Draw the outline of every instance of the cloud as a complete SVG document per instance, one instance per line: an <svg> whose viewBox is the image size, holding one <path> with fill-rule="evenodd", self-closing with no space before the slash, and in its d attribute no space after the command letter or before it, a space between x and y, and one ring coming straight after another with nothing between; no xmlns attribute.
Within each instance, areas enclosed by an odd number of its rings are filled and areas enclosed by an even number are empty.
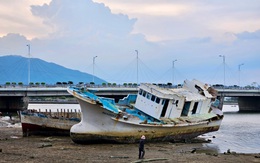
<svg viewBox="0 0 260 163"><path fill-rule="evenodd" d="M126 13L130 16L139 18L134 28L134 33L143 33L149 41L160 41L172 39L178 40L179 39L188 39L191 37L210 37L219 41L225 41L221 34L228 32L239 33L245 31L250 31L252 32L259 29L260 24L260 20L257 15L260 15L259 4L258 0L249 1L251 2L233 0L227 1L222 0L210 2L204 0L194 1L183 1L161 0L155 0L143 1L141 2L137 0L130 1L124 0L95 0L99 2L102 2L109 6L114 13ZM154 8L158 8L155 11Z"/></svg>
<svg viewBox="0 0 260 163"><path fill-rule="evenodd" d="M129 19L127 15L119 14L112 14L109 8L104 6L104 4L94 3L88 0L80 0L73 2L67 0L61 1L57 0L53 0L49 5L46 4L42 6L32 6L32 12L34 16L37 16L43 19L45 24L51 26L56 30L50 35L54 35L57 37L75 36L79 37L83 35L88 36L91 38L100 37L110 38L111 37L121 37L125 38L131 32L136 19Z"/></svg>
<svg viewBox="0 0 260 163"><path fill-rule="evenodd" d="M5 36L1 37L0 38L0 43L1 47L0 50L0 54L4 55L17 54L17 53L21 55L26 55L28 58L28 53L26 45L27 44L30 42L25 36L18 34L10 33Z"/></svg>
<svg viewBox="0 0 260 163"><path fill-rule="evenodd" d="M246 31L235 35L239 38L237 39L245 40L256 39L260 40L260 30L256 30L258 31L250 32L248 32Z"/></svg>
<svg viewBox="0 0 260 163"><path fill-rule="evenodd" d="M30 10L30 5L33 4L41 4L41 2L47 2L50 0L43 0L39 1L31 0L17 0L13 1L0 1L0 31L0 36L4 36L8 33L19 33L25 35L26 35L27 38L31 39L34 37L43 37L49 30L47 27L42 25L42 20L38 18L32 16L32 14Z"/></svg>
<svg viewBox="0 0 260 163"><path fill-rule="evenodd" d="M247 72L244 77L245 83L260 80L259 77L250 73L259 71L260 49L259 32L260 26L257 17L258 13L256 0L249 3L230 1L218 1L210 2L202 0L198 1L177 1L161 0L137 1L113 0L109 1L101 0L94 2L90 0L53 0L47 3L37 3L24 4L20 1L16 4L18 9L15 14L8 9L6 15L0 11L0 19L9 21L12 25L16 23L24 27L20 29L16 28L9 30L0 30L0 33L5 33L0 39L1 46L0 55L13 54L28 56L26 44L30 44L32 57L38 58L70 68L85 72L92 73L93 63L93 57L98 56L95 60L95 74L108 81L120 83L127 82L136 82L137 62L137 54L134 50L138 50L139 76L139 82L168 82L172 80L172 60L178 60L175 64L175 82L180 83L185 79L196 78L211 83L222 83L223 79L222 59L219 55L225 55L227 67L230 67L231 76L237 74L237 65L244 62L243 72ZM231 77L229 84L237 83L237 77ZM26 16L25 21L16 15ZM1 3L5 6L10 6L11 4Z"/></svg>
<svg viewBox="0 0 260 163"><path fill-rule="evenodd" d="M130 19L127 15L119 14L112 14L110 9L103 4L97 3L93 3L92 1L80 0L75 2L67 1L54 0L49 4L39 5L30 7L33 14L43 20L44 24L51 27L53 31L49 33L49 37L32 40L32 46L39 47L36 56L40 56L44 59L59 63L70 68L76 67L84 71L92 72L91 65L93 56L98 56L96 62L104 66L104 68L112 72L115 69L119 69L129 61L129 59L135 59L135 49L141 47L144 49L151 49L150 45L144 38L142 34L131 34L134 25L136 21L134 18ZM108 61L114 66L108 65ZM131 56L129 58L129 52L131 52ZM116 58L119 60L110 60Z"/></svg>

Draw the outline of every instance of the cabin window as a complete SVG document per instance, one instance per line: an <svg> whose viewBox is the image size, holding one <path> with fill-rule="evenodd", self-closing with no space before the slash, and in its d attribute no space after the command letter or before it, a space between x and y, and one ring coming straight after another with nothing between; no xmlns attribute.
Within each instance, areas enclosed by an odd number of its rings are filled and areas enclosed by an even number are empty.
<svg viewBox="0 0 260 163"><path fill-rule="evenodd" d="M196 114L198 106L198 102L195 102L192 110L192 114Z"/></svg>
<svg viewBox="0 0 260 163"><path fill-rule="evenodd" d="M187 116L188 114L191 102L187 101L189 102L185 102L181 115L182 116Z"/></svg>
<svg viewBox="0 0 260 163"><path fill-rule="evenodd" d="M160 98L157 97L155 102L158 104L160 103Z"/></svg>
<svg viewBox="0 0 260 163"><path fill-rule="evenodd" d="M147 97L146 95L147 99L151 99L151 94L149 93L147 93Z"/></svg>
<svg viewBox="0 0 260 163"><path fill-rule="evenodd" d="M139 95L142 95L142 89L139 90Z"/></svg>
<svg viewBox="0 0 260 163"><path fill-rule="evenodd" d="M157 98L153 95L152 94L151 100L154 101L155 101L155 98Z"/></svg>
<svg viewBox="0 0 260 163"><path fill-rule="evenodd" d="M143 91L143 97L147 96L146 95L146 91Z"/></svg>

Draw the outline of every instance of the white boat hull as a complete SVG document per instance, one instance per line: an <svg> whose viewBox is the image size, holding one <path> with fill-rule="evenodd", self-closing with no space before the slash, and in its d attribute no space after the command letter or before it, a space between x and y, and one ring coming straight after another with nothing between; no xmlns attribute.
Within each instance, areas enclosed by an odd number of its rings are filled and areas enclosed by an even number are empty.
<svg viewBox="0 0 260 163"><path fill-rule="evenodd" d="M72 140L77 143L86 143L101 142L105 141L123 143L133 143L138 141L142 135L146 135L146 141L178 141L183 140L190 139L202 134L218 130L221 124L222 118L216 118L215 120L198 122L196 123L189 123L174 125L162 125L140 124L139 121L134 122L116 118L117 114L116 114L105 109L101 106L95 103L87 102L78 98L79 103L81 107L82 117L81 122L72 126L70 130L70 135Z"/></svg>

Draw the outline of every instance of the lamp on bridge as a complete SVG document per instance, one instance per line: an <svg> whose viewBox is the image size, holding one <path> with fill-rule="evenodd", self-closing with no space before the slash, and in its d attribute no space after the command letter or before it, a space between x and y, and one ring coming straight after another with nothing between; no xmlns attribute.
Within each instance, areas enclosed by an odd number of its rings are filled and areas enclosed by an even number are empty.
<svg viewBox="0 0 260 163"><path fill-rule="evenodd" d="M28 47L28 87L30 83L30 44L25 45Z"/></svg>
<svg viewBox="0 0 260 163"><path fill-rule="evenodd" d="M93 79L92 80L94 84L94 71L95 59L97 56L96 56L94 57L93 58L93 75L92 73Z"/></svg>
<svg viewBox="0 0 260 163"><path fill-rule="evenodd" d="M173 63L172 68L172 84L174 87L174 64L177 60L176 59L171 63Z"/></svg>
<svg viewBox="0 0 260 163"><path fill-rule="evenodd" d="M238 71L239 75L239 87L240 85L240 76L241 66L245 64L243 63L238 65L238 69L239 73Z"/></svg>
<svg viewBox="0 0 260 163"><path fill-rule="evenodd" d="M223 84L225 88L225 55L220 55L218 56L223 58L224 71L224 84Z"/></svg>
<svg viewBox="0 0 260 163"><path fill-rule="evenodd" d="M139 77L138 70L138 50L135 50L137 55L137 85L138 83L138 75Z"/></svg>

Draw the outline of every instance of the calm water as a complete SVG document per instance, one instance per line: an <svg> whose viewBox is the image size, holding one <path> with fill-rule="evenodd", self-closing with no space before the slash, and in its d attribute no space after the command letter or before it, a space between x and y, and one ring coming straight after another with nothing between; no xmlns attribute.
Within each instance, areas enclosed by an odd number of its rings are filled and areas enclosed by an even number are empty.
<svg viewBox="0 0 260 163"><path fill-rule="evenodd" d="M206 137L211 138L212 142L208 144L205 145L216 149L221 153L225 152L229 149L238 153L260 153L260 113L238 113L238 106L232 106L228 105L223 107L224 117L220 128L221 129L216 132L206 134L205 138ZM217 138L212 138L212 136L214 136Z"/></svg>
<svg viewBox="0 0 260 163"><path fill-rule="evenodd" d="M260 153L260 113L238 113L238 106L233 106L227 105L223 107L224 114L224 118L221 126L219 131L206 134L201 137L207 138L212 140L212 142L204 144L205 148L210 148L216 150L221 153L225 152L229 149L238 153ZM57 111L57 109L65 109L80 110L79 104L30 104L28 109L40 109L43 111L46 109L50 109L53 111ZM215 138L212 137L215 136Z"/></svg>

